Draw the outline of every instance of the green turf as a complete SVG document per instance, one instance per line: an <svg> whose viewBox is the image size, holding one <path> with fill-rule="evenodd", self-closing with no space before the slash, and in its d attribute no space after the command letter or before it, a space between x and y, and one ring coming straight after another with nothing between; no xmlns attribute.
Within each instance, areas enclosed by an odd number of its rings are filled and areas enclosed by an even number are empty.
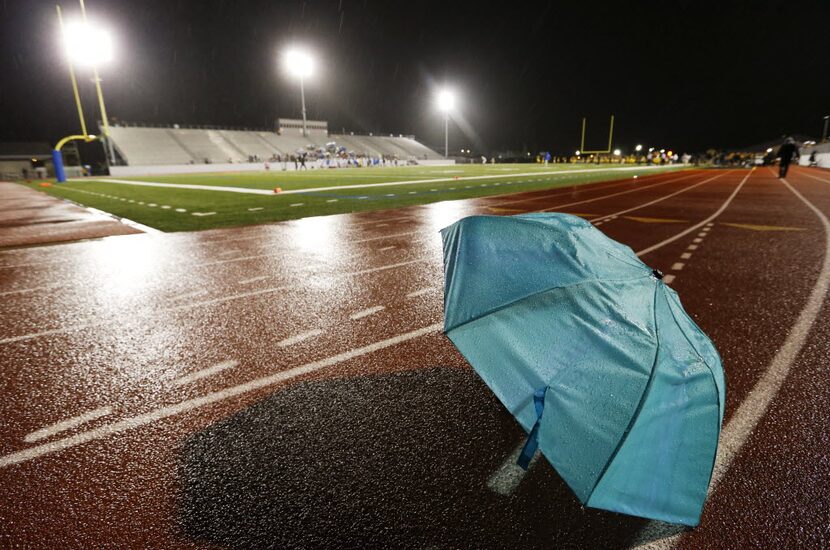
<svg viewBox="0 0 830 550"><path fill-rule="evenodd" d="M102 180L72 181L46 188L31 182L33 188L165 231L182 231L254 224L319 215L393 208L434 202L550 188L633 177L637 174L653 174L663 170L614 171L607 166L565 165L455 165L457 166L313 170L298 173L277 171L245 173L199 174L121 178L166 183L209 185L269 190L278 186L285 190L416 180L448 179L403 185L325 190L306 193L257 195L218 191L124 185ZM490 179L464 179L484 175L502 176ZM588 173L568 173L576 169L595 169ZM195 214L208 212L216 214L201 216Z"/></svg>

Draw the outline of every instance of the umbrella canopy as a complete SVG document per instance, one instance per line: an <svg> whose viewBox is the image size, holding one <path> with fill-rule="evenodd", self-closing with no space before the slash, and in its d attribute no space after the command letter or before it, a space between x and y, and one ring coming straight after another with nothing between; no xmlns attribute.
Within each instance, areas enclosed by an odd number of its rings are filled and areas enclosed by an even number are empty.
<svg viewBox="0 0 830 550"><path fill-rule="evenodd" d="M723 416L725 385L720 357L709 339L685 313L675 292L660 280L662 275L643 264L629 247L613 241L586 221L571 215L552 213L504 217L470 216L442 230L445 274L445 333L530 436L529 447L535 443L584 505L689 526L698 525L713 468Z"/></svg>

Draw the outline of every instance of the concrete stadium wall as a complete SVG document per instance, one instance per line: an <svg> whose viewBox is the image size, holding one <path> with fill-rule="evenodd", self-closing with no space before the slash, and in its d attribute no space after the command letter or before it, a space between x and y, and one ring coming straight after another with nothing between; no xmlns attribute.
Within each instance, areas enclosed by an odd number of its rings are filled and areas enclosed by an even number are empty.
<svg viewBox="0 0 830 550"><path fill-rule="evenodd" d="M110 166L110 175L118 177L143 176L170 174L179 174L202 173L257 171L265 171L265 162L257 163L224 163L181 165L149 165L127 166ZM417 164L423 166L438 166L455 165L455 160L417 160ZM270 170L277 171L295 171L294 162L281 163L269 163ZM313 161L306 164L310 169L327 169L322 165Z"/></svg>
<svg viewBox="0 0 830 550"><path fill-rule="evenodd" d="M810 147L801 147L800 154L799 164L803 166L809 165L809 159L812 152L816 151L816 158L818 166L824 168L830 168L830 143L824 143L826 144L821 144Z"/></svg>

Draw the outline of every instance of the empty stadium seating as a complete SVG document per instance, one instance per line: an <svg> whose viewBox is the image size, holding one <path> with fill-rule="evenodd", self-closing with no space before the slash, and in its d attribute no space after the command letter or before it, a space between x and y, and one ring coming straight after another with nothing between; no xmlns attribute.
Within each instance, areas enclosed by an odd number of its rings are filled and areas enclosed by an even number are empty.
<svg viewBox="0 0 830 550"><path fill-rule="evenodd" d="M332 142L356 155L369 157L394 156L401 160L419 159L436 160L442 158L439 154L410 137L398 137L326 134L318 131L310 132L307 138L299 132L286 132L282 135L275 132L234 130L166 128L131 126L110 126L110 134L114 145L124 163L129 166L223 163L245 163L253 156L264 160L276 155L285 156L321 147Z"/></svg>

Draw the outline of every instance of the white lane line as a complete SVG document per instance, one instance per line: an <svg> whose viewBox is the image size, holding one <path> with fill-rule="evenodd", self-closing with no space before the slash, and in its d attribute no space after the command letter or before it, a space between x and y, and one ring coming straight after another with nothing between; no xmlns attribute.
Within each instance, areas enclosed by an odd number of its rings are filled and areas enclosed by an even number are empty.
<svg viewBox="0 0 830 550"><path fill-rule="evenodd" d="M227 369L237 366L239 362L235 360L227 360L212 366L192 373L174 380L171 382L175 386L179 386L191 383L206 377L210 376Z"/></svg>
<svg viewBox="0 0 830 550"><path fill-rule="evenodd" d="M687 247L687 250L689 250L693 251L698 249L699 245L695 244L692 244Z"/></svg>
<svg viewBox="0 0 830 550"><path fill-rule="evenodd" d="M567 207L572 206L590 203L618 196L635 192L639 192L643 190L664 185L694 176L695 173L675 179L662 181L648 185L626 190L589 199L563 204L553 206L548 208L537 210L533 210L530 212L548 212ZM541 200L547 198L543 196L534 198L534 200ZM502 206L509 203L500 203L494 206ZM514 201L515 202L525 202L528 200Z"/></svg>
<svg viewBox="0 0 830 550"><path fill-rule="evenodd" d="M32 460L46 455L137 428L214 403L222 401L281 383L301 375L306 374L423 336L443 329L443 323L438 323L342 353L267 376L175 404L166 406L66 438L2 456L0 460L0 468Z"/></svg>
<svg viewBox="0 0 830 550"><path fill-rule="evenodd" d="M248 208L248 211L252 211L251 212L255 211L259 211L264 210L264 207L254 207L252 208Z"/></svg>
<svg viewBox="0 0 830 550"><path fill-rule="evenodd" d="M692 254L688 252L684 252L686 253L682 253L680 257L682 259L687 260L691 258Z"/></svg>
<svg viewBox="0 0 830 550"><path fill-rule="evenodd" d="M387 223L381 223L374 226L375 227L384 227L390 225Z"/></svg>
<svg viewBox="0 0 830 550"><path fill-rule="evenodd" d="M187 303L166 308L160 310L175 311L227 302L243 298L262 295L277 292L296 287L292 285L284 285L284 286L269 288L211 299Z"/></svg>
<svg viewBox="0 0 830 550"><path fill-rule="evenodd" d="M825 214L802 195L784 179L780 179L782 183L818 217L824 228L825 243L822 267L807 301L786 339L759 380L745 398L722 431L708 494L714 492L735 459L780 390L793 364L806 344L809 333L817 318L830 288L830 221ZM682 535L670 532L667 525L660 522L648 522L634 542L636 548L652 550L667 550L674 547Z"/></svg>
<svg viewBox="0 0 830 550"><path fill-rule="evenodd" d="M186 293L180 294L172 297L171 300L178 300L192 298L206 295L207 291L203 289L193 291Z"/></svg>
<svg viewBox="0 0 830 550"><path fill-rule="evenodd" d="M707 233L705 232L701 232L699 233L698 233L697 237L701 238L706 237Z"/></svg>
<svg viewBox="0 0 830 550"><path fill-rule="evenodd" d="M268 276L257 276L259 277L255 277L239 281L239 284L249 284L255 282L261 281L266 279L270 277Z"/></svg>
<svg viewBox="0 0 830 550"><path fill-rule="evenodd" d="M510 453L500 467L491 475L486 484L490 490L497 493L505 496L514 492L530 469L534 466L541 454L538 450L531 459L527 472L516 463L525 444L524 441Z"/></svg>
<svg viewBox="0 0 830 550"><path fill-rule="evenodd" d="M83 424L111 414L112 410L109 406L105 406L72 418L66 419L29 433L24 437L24 441L28 443L33 443L50 437L61 432L69 430Z"/></svg>
<svg viewBox="0 0 830 550"><path fill-rule="evenodd" d="M709 222L711 223L707 223L706 226L707 227L711 227L715 224L713 223Z"/></svg>
<svg viewBox="0 0 830 550"><path fill-rule="evenodd" d="M173 208L169 205L163 205L159 208L164 209L170 209Z"/></svg>
<svg viewBox="0 0 830 550"><path fill-rule="evenodd" d="M289 207L297 207L302 206L305 204L303 203L293 203L289 205L291 206Z"/></svg>
<svg viewBox="0 0 830 550"><path fill-rule="evenodd" d="M184 208L176 208L175 211L180 213L184 213L188 211Z"/></svg>
<svg viewBox="0 0 830 550"><path fill-rule="evenodd" d="M287 347L306 340L312 338L322 335L323 331L319 329L315 329L300 333L277 342L277 347Z"/></svg>
<svg viewBox="0 0 830 550"><path fill-rule="evenodd" d="M604 221L616 219L620 215L634 211L663 201L712 181L727 174L729 172L725 172L692 185L649 202L611 214L610 214L596 218L590 221Z"/></svg>
<svg viewBox="0 0 830 550"><path fill-rule="evenodd" d="M210 212L193 212L192 215L194 216L201 217L214 215L217 213L214 211Z"/></svg>
<svg viewBox="0 0 830 550"><path fill-rule="evenodd" d="M668 275L664 275L663 279L662 279L665 284L670 284L675 280L676 276L673 274L666 274Z"/></svg>
<svg viewBox="0 0 830 550"><path fill-rule="evenodd" d="M694 240L693 238L693 243L701 243L703 239L701 238L695 238Z"/></svg>
<svg viewBox="0 0 830 550"><path fill-rule="evenodd" d="M23 289L0 292L0 296L3 296L15 294L20 294L55 289L66 285L62 283L56 283L58 284L53 284Z"/></svg>
<svg viewBox="0 0 830 550"><path fill-rule="evenodd" d="M347 273L344 275L359 275L371 273L384 270L393 269L404 266L416 263L431 261L431 258L419 258L419 259L393 264L388 265L375 268L371 268L358 271L354 272Z"/></svg>
<svg viewBox="0 0 830 550"><path fill-rule="evenodd" d="M679 271L683 269L685 265L684 263L680 262L676 262L671 266L671 270L675 271Z"/></svg>
<svg viewBox="0 0 830 550"><path fill-rule="evenodd" d="M385 306L373 306L373 307L362 310L350 315L349 318L352 320L357 320L366 317L370 316L386 309Z"/></svg>
<svg viewBox="0 0 830 550"><path fill-rule="evenodd" d="M380 251L385 251L397 248L395 245L390 245L392 246L389 246L378 249Z"/></svg>
<svg viewBox="0 0 830 550"><path fill-rule="evenodd" d="M428 293L433 289L430 287L427 287L411 292L407 294L406 295L407 298L412 298L420 296Z"/></svg>
<svg viewBox="0 0 830 550"><path fill-rule="evenodd" d="M694 231L715 219L726 209L754 171L754 167L741 181L729 197L728 197L717 211L702 221L671 237L646 248L636 253L637 256L642 256L673 242ZM701 242L698 238L693 242Z"/></svg>
<svg viewBox="0 0 830 550"><path fill-rule="evenodd" d="M622 181L615 180L610 182L606 181L574 185L533 192L538 193L531 197L519 199L510 199L516 193L508 193L487 197L479 197L483 199L493 199L506 198L509 200L498 200L487 205L498 207L525 202L529 202L541 200L547 200L561 196L568 195L574 192L574 188L579 188L592 191L597 190L607 191L606 190L630 184L630 180ZM677 178L666 180L661 180L656 183L668 183L678 181L700 175L697 171ZM655 178L663 176L671 176L675 173L662 173L649 175L646 177ZM650 186L642 185L636 189L642 190ZM522 180L515 183L524 183ZM654 180L650 178L649 183Z"/></svg>
<svg viewBox="0 0 830 550"><path fill-rule="evenodd" d="M338 202L338 199L330 199L326 200L327 203L331 203Z"/></svg>

